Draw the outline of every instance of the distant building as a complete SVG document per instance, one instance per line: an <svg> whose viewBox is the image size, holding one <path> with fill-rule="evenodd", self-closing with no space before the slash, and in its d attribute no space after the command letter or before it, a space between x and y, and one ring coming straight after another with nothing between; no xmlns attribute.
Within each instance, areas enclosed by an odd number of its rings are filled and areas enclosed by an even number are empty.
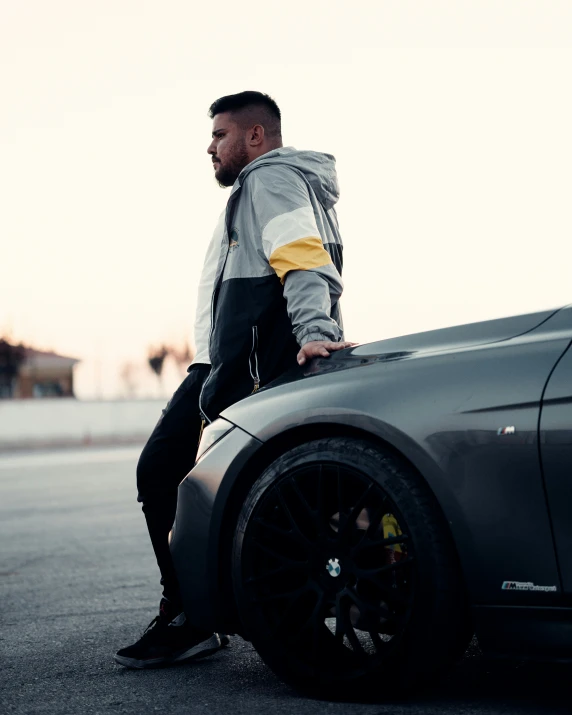
<svg viewBox="0 0 572 715"><path fill-rule="evenodd" d="M17 399L55 397L74 397L73 368L80 360L59 355L53 352L47 352L20 345L12 345L4 340L0 340L0 398L12 398Z"/></svg>

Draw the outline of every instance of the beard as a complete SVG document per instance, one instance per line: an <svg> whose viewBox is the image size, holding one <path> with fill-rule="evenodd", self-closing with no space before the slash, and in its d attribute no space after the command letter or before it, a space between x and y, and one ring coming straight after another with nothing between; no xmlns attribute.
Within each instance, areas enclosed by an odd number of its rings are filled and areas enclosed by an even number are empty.
<svg viewBox="0 0 572 715"><path fill-rule="evenodd" d="M244 139L238 139L232 148L230 158L223 164L219 162L215 172L215 178L218 184L222 189L233 185L243 168L249 163L249 159L246 147L246 143Z"/></svg>

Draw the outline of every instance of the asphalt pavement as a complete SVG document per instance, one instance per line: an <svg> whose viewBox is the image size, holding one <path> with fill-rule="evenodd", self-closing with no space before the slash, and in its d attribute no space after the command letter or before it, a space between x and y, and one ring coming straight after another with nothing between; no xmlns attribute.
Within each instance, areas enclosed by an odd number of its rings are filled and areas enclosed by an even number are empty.
<svg viewBox="0 0 572 715"><path fill-rule="evenodd" d="M133 642L156 614L160 593L157 571L140 507L135 500L134 474L139 448L31 453L0 456L0 713L53 714L196 714L263 713L397 715L413 714L480 715L550 713L572 713L572 666L493 661L483 657L475 644L444 682L424 694L384 703L382 692L362 702L331 702L306 698L280 682L262 662L250 644L234 637L230 647L210 658L174 668L148 671L131 671L114 664L113 652Z"/></svg>

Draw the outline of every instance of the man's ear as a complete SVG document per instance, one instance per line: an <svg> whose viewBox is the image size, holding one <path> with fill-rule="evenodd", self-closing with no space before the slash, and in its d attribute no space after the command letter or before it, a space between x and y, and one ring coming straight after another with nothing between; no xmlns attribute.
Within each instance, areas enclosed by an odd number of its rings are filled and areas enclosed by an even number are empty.
<svg viewBox="0 0 572 715"><path fill-rule="evenodd" d="M265 135L264 127L261 125L254 125L249 131L247 139L249 146L254 147L260 146L263 143Z"/></svg>

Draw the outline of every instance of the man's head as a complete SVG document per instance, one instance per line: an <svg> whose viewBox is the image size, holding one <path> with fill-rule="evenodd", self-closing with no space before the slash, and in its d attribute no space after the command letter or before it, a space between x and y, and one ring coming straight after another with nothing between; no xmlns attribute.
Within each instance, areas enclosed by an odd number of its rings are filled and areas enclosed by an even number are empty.
<svg viewBox="0 0 572 715"><path fill-rule="evenodd" d="M207 151L211 155L215 172L215 178L221 187L231 186L243 168L252 161L271 150L282 146L281 127L281 113L275 101L268 95L253 91L246 91L238 94L225 96L215 101L209 109L209 115L213 120L212 141Z"/></svg>

